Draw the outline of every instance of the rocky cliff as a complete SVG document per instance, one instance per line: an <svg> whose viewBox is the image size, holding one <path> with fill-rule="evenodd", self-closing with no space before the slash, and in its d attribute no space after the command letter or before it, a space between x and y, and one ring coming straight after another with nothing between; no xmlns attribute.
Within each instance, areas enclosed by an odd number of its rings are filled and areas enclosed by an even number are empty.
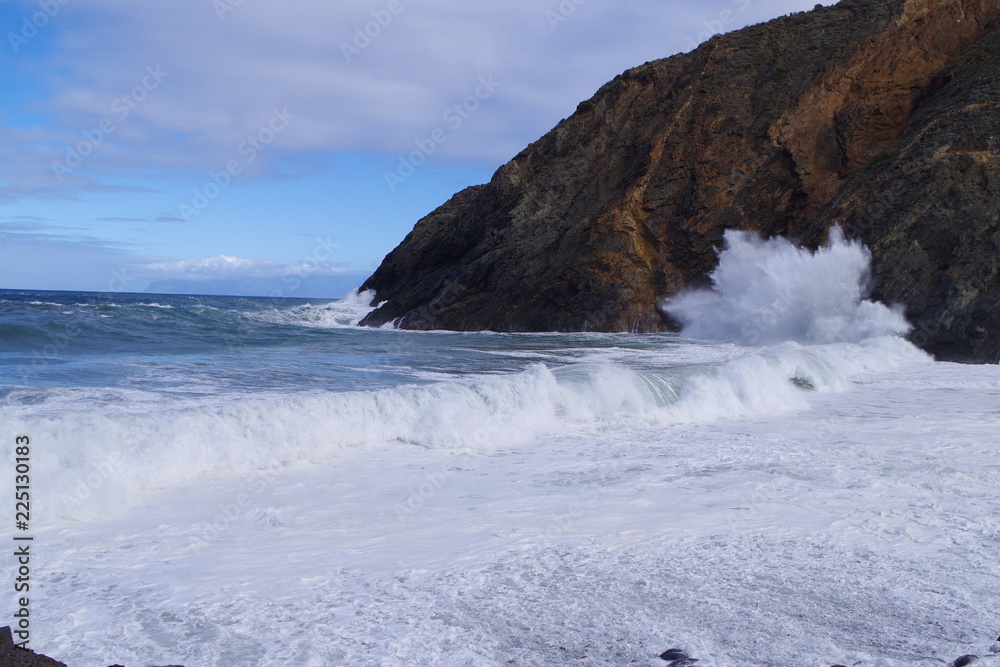
<svg viewBox="0 0 1000 667"><path fill-rule="evenodd" d="M364 320L367 326L396 320L402 328L519 331L653 331L677 328L657 306L663 299L700 280L714 267L725 229L734 228L794 236L815 247L836 223L872 248L877 299L904 304L915 327L912 340L944 359L1000 361L1000 0L846 0L713 38L695 50L629 70L604 86L572 115L497 171L490 183L466 189L422 220L362 287L376 291L379 307Z"/></svg>

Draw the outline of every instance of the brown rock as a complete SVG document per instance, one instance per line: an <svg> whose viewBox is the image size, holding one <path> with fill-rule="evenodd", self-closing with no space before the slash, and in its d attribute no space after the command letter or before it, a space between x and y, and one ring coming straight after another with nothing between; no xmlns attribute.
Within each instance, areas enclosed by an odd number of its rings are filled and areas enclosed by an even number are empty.
<svg viewBox="0 0 1000 667"><path fill-rule="evenodd" d="M827 226L839 221L848 233L865 239L876 260L875 297L885 301L906 303L908 316L915 327L911 339L940 358L997 362L1000 357L1000 106L1000 31L993 31L940 74L942 83L923 100L905 135L883 161L857 176L817 217L802 228L802 237L815 241Z"/></svg>
<svg viewBox="0 0 1000 667"><path fill-rule="evenodd" d="M676 327L658 308L659 301L702 279L714 266L724 230L735 228L794 235L815 246L838 221L873 249L877 298L904 303L916 325L913 341L946 358L982 361L1000 360L1000 284L996 252L1000 241L1000 101L998 94L1000 4L995 0L845 0L836 6L819 8L713 38L694 51L631 69L604 86L574 114L498 170L489 184L466 189L421 221L364 285L387 303L364 319L366 326L395 321L403 328L520 331L657 331Z"/></svg>

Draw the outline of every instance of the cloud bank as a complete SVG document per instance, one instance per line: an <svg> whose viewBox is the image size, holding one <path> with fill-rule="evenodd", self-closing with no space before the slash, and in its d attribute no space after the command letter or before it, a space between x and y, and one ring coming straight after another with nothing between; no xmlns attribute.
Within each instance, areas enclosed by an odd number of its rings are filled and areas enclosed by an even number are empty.
<svg viewBox="0 0 1000 667"><path fill-rule="evenodd" d="M565 116L622 69L686 49L716 30L727 30L811 5L794 0L718 0L706 3L579 0L492 0L470 3L453 0L372 0L360 3L318 3L307 0L266 3L231 0L181 0L169 3L137 3L124 0L89 0L85 3L51 1L60 8L32 33L24 27L40 9L38 2L2 2L11 25L0 64L28 74L37 89L16 101L16 117L8 116L0 129L0 178L5 198L67 196L67 192L116 190L137 174L166 177L180 170L218 171L238 155L239 147L266 128L274 109L285 109L296 117L267 150L243 167L251 177L305 171L332 153L370 152L407 154L437 127L446 127L448 113L474 93L483 76L501 83L499 90L438 147L436 159L498 166Z"/></svg>

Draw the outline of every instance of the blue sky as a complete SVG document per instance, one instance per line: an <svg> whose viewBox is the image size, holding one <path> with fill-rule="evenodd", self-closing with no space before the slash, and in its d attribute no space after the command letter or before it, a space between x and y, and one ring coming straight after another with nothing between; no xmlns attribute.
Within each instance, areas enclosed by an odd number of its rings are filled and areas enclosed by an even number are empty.
<svg viewBox="0 0 1000 667"><path fill-rule="evenodd" d="M340 4L298 0L176 0L166 3L138 3L133 0L0 0L0 288L143 291L161 280L217 286L254 278L254 286L287 284L290 274L310 279L319 291L362 280L422 217L463 187L488 181L494 170L569 114L603 84L628 67L690 49L710 35L813 7L815 0L480 0L367 0Z"/></svg>

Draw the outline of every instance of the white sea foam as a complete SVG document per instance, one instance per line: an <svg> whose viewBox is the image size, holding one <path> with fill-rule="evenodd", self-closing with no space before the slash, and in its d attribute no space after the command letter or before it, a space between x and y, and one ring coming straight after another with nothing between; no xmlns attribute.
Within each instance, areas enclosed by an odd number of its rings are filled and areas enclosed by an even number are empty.
<svg viewBox="0 0 1000 667"><path fill-rule="evenodd" d="M906 327L891 310L864 301L867 260L863 248L836 238L815 256L777 241L735 237L715 276L717 292L679 298L682 307L725 344L664 338L662 349L649 349L650 336L594 336L594 348L557 336L537 348L555 351L519 372L496 374L489 365L469 369L452 340L420 334L439 356L423 370L434 382L378 390L167 396L148 388L20 389L5 396L0 432L31 435L33 554L39 557L31 595L38 648L71 664L331 665L336 664L663 664L654 657L673 645L712 665L864 664L906 667L984 650L997 601L998 472L994 463L999 379L995 368L938 364L897 335ZM352 304L302 308L272 316L277 323L308 327L347 327L371 307L358 295ZM504 350L500 334L461 334L463 347L480 335L484 350ZM734 344L751 341L738 316L757 328L757 347ZM12 438L0 443L0 457L13 460ZM418 340L402 332L374 336Z"/></svg>
<svg viewBox="0 0 1000 667"><path fill-rule="evenodd" d="M36 493L51 516L77 519L94 518L141 500L156 489L183 488L202 478L226 477L276 469L295 462L330 462L350 450L393 443L454 451L486 452L527 446L537 438L587 428L603 428L636 423L664 425L688 424L806 409L811 391L838 391L859 373L890 370L928 358L900 338L882 337L860 343L805 347L793 343L751 351L723 363L691 364L674 368L647 368L609 363L578 363L552 369L539 363L518 374L465 376L432 384L372 391L334 392L191 401L158 407L154 400L101 401L88 389L87 405L102 404L102 410L72 408L72 401L43 410L24 405L0 421L5 431L32 433L39 441L61 443L58 449L39 451L40 464L48 470ZM88 493L88 479L111 465L116 473L100 480L102 493Z"/></svg>
<svg viewBox="0 0 1000 667"><path fill-rule="evenodd" d="M717 667L854 664L890 667L943 664L965 653L987 653L997 604L998 473L995 463L997 368L928 364L889 374L867 376L850 392L809 394L816 409L791 415L662 428L639 422L536 440L531 448L483 454L384 445L326 465L294 466L245 480L203 479L110 522L37 524L32 616L35 647L71 664L304 665L664 664L654 656L674 645ZM892 340L869 349L869 357L902 349ZM768 353L794 356L809 350L787 344ZM33 462L40 483L53 469ZM850 354L856 346L845 344L824 349ZM822 354L824 364L836 366L837 357Z"/></svg>
<svg viewBox="0 0 1000 667"><path fill-rule="evenodd" d="M874 336L906 334L910 329L899 307L892 308L866 300L870 292L870 253L859 241L846 241L839 226L831 230L828 244L814 253L798 247L781 237L764 240L750 232L729 230L725 234L725 248L719 255L719 264L710 276L714 288L686 291L665 302L662 307L684 325L683 334L695 338L735 341L750 344L768 344L788 340L806 343L855 342Z"/></svg>
<svg viewBox="0 0 1000 667"><path fill-rule="evenodd" d="M253 313L248 316L254 319L275 323L318 328L336 328L355 327L369 313L375 308L370 304L375 297L374 291L361 292L354 290L341 300L319 305L308 304L294 308Z"/></svg>

